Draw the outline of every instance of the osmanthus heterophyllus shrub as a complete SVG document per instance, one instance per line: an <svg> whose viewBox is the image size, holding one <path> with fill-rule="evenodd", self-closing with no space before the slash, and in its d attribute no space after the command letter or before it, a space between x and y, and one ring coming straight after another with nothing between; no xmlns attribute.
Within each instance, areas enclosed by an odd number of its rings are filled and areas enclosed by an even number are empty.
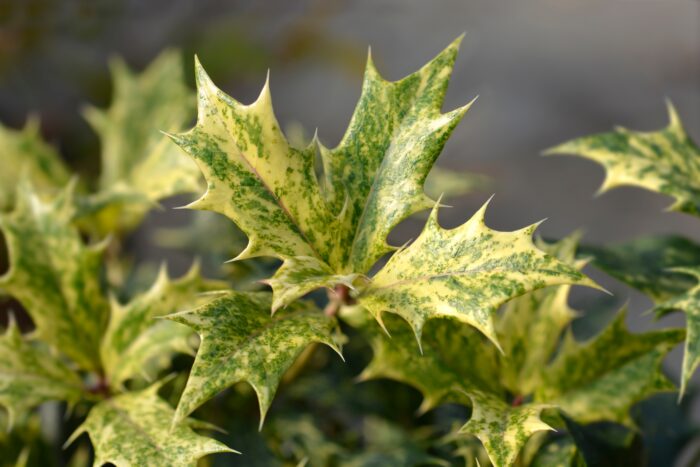
<svg viewBox="0 0 700 467"><path fill-rule="evenodd" d="M14 172L3 181L0 223L9 252L9 270L0 279L0 289L20 303L36 328L23 335L12 321L0 340L0 402L17 426L29 420L33 408L47 401L66 401L79 425L69 442L89 434L96 465L192 465L208 454L232 449L194 430L212 430L205 403L241 381L250 385L259 404L259 423L271 464L352 465L405 465L452 462L462 456L468 465L578 465L591 462L608 448L591 441L589 423L605 421L635 429L630 407L651 395L675 389L659 368L666 353L685 337L684 330L672 329L635 334L626 331L624 309L597 335L583 343L574 338L570 325L577 314L567 305L571 285L599 288L580 271L587 262L576 255L580 238L575 234L550 244L533 238L537 223L512 232L493 231L484 221L487 203L462 225L448 230L438 224L440 200L426 196L424 184L445 143L471 104L443 114L443 101L459 45L459 38L420 70L398 81L386 81L368 59L361 95L345 135L335 148L326 148L316 137L305 147L289 143L273 113L269 80L255 102L245 106L221 91L196 61L196 97L183 84L180 60L172 53L164 54L140 76L118 63L114 66L115 94L110 109L85 112L102 141L102 173L96 186L74 182L55 150L41 141L34 123L22 131L2 129L5 163ZM231 289L228 283L201 278L198 268L173 281L163 269L149 289L124 300L115 299L133 272L121 256L123 239L161 198L200 189L200 170L207 190L190 208L217 212L232 220L249 239L237 261L275 258L260 290ZM392 379L421 391L420 414L448 404L464 407L460 426L445 429L436 417L427 434L408 431L368 412L360 451L342 444L350 438L330 435L301 413L263 425L281 381L288 381L325 346L341 361L368 344L372 355L359 380ZM698 154L674 116L670 129L653 136L619 133L562 145L561 151L592 154L618 175L608 183L633 182L677 196L679 210L698 212ZM690 315L683 383L697 363L694 322L699 292L678 275L663 298L658 310L682 308ZM403 220L422 211L431 211L419 236L402 248L387 244L387 235ZM173 355L197 352L189 374L173 362ZM174 408L163 387L183 388ZM600 264L620 252L602 250L594 255ZM205 244L217 231L200 232L196 242ZM632 277L631 283L642 281L655 291L655 279ZM182 132L196 105L196 125ZM349 393L336 404L352 404L357 396ZM442 171L437 179L460 186ZM399 409L411 421L413 407ZM204 421L189 417L197 409ZM246 445L231 444L246 455ZM329 383L327 393L341 390Z"/></svg>

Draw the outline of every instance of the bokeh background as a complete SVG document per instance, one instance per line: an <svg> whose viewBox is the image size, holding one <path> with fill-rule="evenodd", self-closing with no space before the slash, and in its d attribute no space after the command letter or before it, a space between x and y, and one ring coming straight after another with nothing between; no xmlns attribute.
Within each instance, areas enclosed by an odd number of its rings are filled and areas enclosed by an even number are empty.
<svg viewBox="0 0 700 467"><path fill-rule="evenodd" d="M540 151L565 140L620 125L639 130L656 130L667 123L664 98L674 102L691 137L700 141L700 2L689 0L598 0L340 1L234 1L192 0L116 1L94 0L1 0L0 5L0 122L19 128L30 113L39 115L44 136L58 146L72 168L88 180L99 171L99 141L79 114L85 103L108 106L111 89L107 65L109 57L120 55L134 68L141 69L165 48L182 49L188 68L196 52L218 86L245 103L254 100L270 68L273 98L279 122L291 131L318 129L321 141L329 147L338 143L358 98L368 45L379 69L388 79L398 79L418 68L461 33L466 32L447 97L445 111L480 96L448 143L439 161L440 166L488 175L494 182L487 190L450 200L452 208L441 211L441 223L453 227L468 218L492 192L496 194L486 219L493 228L514 229L547 217L539 232L547 238L559 238L580 227L585 233L584 242L600 244L620 242L642 234L679 233L700 242L700 223L682 214L663 212L670 200L638 189L622 188L597 198L593 196L603 178L603 170L592 162L570 157L541 158ZM651 302L592 268L589 272L615 294L611 297L579 290L573 296L573 307L612 310L630 300L630 326L636 330L684 322L680 313L656 323L642 314ZM168 209L150 214L145 224L128 241L140 260L168 260L175 274L184 271L192 258L155 245L152 232L163 226L187 224L190 213ZM397 244L411 238L420 229L420 219L406 221L390 238ZM580 325L582 335L602 326L609 314L598 312ZM677 380L682 352L676 348L667 361L668 372ZM700 406L692 408L693 417L700 421Z"/></svg>

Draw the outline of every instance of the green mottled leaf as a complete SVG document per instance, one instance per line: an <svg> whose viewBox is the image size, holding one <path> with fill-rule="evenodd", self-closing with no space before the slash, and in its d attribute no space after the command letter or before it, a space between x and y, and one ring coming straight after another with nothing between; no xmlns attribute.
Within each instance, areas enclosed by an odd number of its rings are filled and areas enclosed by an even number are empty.
<svg viewBox="0 0 700 467"><path fill-rule="evenodd" d="M428 175L425 181L425 191L429 196L437 199L438 197L448 198L465 195L477 191L483 191L491 187L493 181L488 177L483 175L470 172L451 170L437 166L434 166Z"/></svg>
<svg viewBox="0 0 700 467"><path fill-rule="evenodd" d="M80 377L48 350L37 342L22 336L14 321L10 321L10 325L4 334L0 336L0 404L5 407L9 415L9 425L12 426L13 422L35 406L50 400L60 400L75 404L83 394L83 386Z"/></svg>
<svg viewBox="0 0 700 467"><path fill-rule="evenodd" d="M17 182L20 178L25 177L42 193L47 192L51 194L58 191L68 182L70 177L69 172L55 149L42 140L39 130L39 123L37 119L31 117L22 130L14 130L0 125L0 156L2 160L2 170L0 170L0 211L9 209L13 206Z"/></svg>
<svg viewBox="0 0 700 467"><path fill-rule="evenodd" d="M283 374L309 344L316 342L324 343L340 353L340 345L336 320L326 316L310 303L298 302L272 317L270 316L271 296L267 293L246 293L232 292L194 310L168 315L171 320L190 326L201 336L201 343L186 386L176 411L175 421L180 421L202 404L224 389L238 382L247 381L256 392L260 404L261 426Z"/></svg>
<svg viewBox="0 0 700 467"><path fill-rule="evenodd" d="M99 367L99 356L96 350L107 320L108 304L103 295L100 281L102 245L86 246L71 222L74 212L72 199L73 187L69 186L62 194L50 203L42 202L28 183L20 183L15 210L0 216L0 224L8 245L10 260L10 267L7 273L0 278L0 287L19 301L29 313L37 329L37 337L63 352L85 369L95 369Z"/></svg>
<svg viewBox="0 0 700 467"><path fill-rule="evenodd" d="M155 384L144 390L136 392L130 392L102 401L91 409L86 420L73 434L67 443L69 444L84 432L88 433L95 451L94 467L98 467L108 463L121 467L154 465L173 466L195 466L200 458L212 453L235 452L219 442L196 434L186 423L170 427L174 412L172 408L156 394L161 384Z"/></svg>
<svg viewBox="0 0 700 467"><path fill-rule="evenodd" d="M700 363L700 267L695 267L691 268L675 268L672 272L685 274L696 280L696 285L687 291L660 304L655 307L655 311L660 314L675 310L680 310L684 312L686 316L686 324L687 334L685 344L682 370L680 396L683 396L687 388L688 383L690 379Z"/></svg>
<svg viewBox="0 0 700 467"><path fill-rule="evenodd" d="M196 191L199 187L199 175L195 165L164 137L160 131L178 131L190 121L192 115L194 99L191 91L185 86L182 62L178 53L173 50L162 53L142 74L133 74L122 60L112 60L111 67L114 88L112 103L106 111L91 107L86 109L85 116L100 137L102 146L102 168L98 192L84 201L83 213L94 213L101 233L133 228L140 221L145 213L159 200L179 193Z"/></svg>
<svg viewBox="0 0 700 467"><path fill-rule="evenodd" d="M610 246L584 246L580 249L581 255L593 257L593 264L617 279L644 293L657 303L665 301L686 291L696 283L687 275L668 271L672 268L692 266L700 263L700 245L683 237L672 235L642 237L621 244Z"/></svg>
<svg viewBox="0 0 700 467"><path fill-rule="evenodd" d="M673 106L669 102L668 107L670 123L666 128L655 132L635 132L620 127L613 132L595 135L577 139L548 150L546 154L573 154L591 159L602 165L606 171L606 178L599 191L601 193L618 186L627 185L636 186L671 196L676 199L670 209L700 216L700 150L687 135Z"/></svg>
<svg viewBox="0 0 700 467"><path fill-rule="evenodd" d="M249 244L237 259L272 255L285 261L282 269L273 277L274 293L273 309L278 308L315 289L354 280L368 271L378 258L392 249L386 244L386 236L393 227L408 215L433 205L421 188L424 180L452 130L468 106L446 114L439 113L459 42L455 42L419 71L397 82L385 81L369 60L361 97L346 134L336 149L323 148L316 140L304 149L296 149L287 142L273 113L268 82L254 104L243 105L217 89L198 63L196 71L199 101L198 122L192 130L172 138L196 160L208 183L208 192L191 207L219 212L233 220L249 236ZM324 173L320 184L315 173L316 151L322 154Z"/></svg>
<svg viewBox="0 0 700 467"><path fill-rule="evenodd" d="M532 292L508 302L496 322L497 333L504 352L501 362L501 381L510 392L521 395L530 394L542 383L543 373L547 371L546 367L558 346L560 338L564 330L577 314L568 306L568 298L571 286L564 285L557 287L550 287ZM556 243L548 244L542 241L536 242L542 250L579 270L583 267L585 261L576 261L576 251L580 237L578 232Z"/></svg>
<svg viewBox="0 0 700 467"><path fill-rule="evenodd" d="M498 467L512 465L517 457L522 447L534 432L553 429L540 419L540 413L549 405L539 404L526 404L518 406L510 406L501 399L492 395L476 391L470 391L468 394L472 401L472 414L470 420L461 428L462 432L475 435L482 441L492 463Z"/></svg>
<svg viewBox="0 0 700 467"><path fill-rule="evenodd" d="M410 323L419 341L424 323L433 317L449 317L474 326L498 345L493 319L494 312L504 303L527 292L548 286L563 284L578 284L596 287L594 283L574 267L566 264L536 248L531 238L537 224L512 232L498 232L486 226L484 219L487 202L469 221L454 229L446 230L439 225L435 207L422 233L411 245L392 256L388 262L374 277L370 285L359 298L359 302L381 323L383 313L387 311L398 314Z"/></svg>
<svg viewBox="0 0 700 467"><path fill-rule="evenodd" d="M667 352L683 339L685 333L678 328L637 334L628 333L625 323L626 311L622 310L602 333L587 342L577 342L571 332L567 333L557 356L544 373L543 383L535 393L535 400L557 405L578 422L583 423L604 420L631 425L629 410L632 405L658 392L674 390L674 386L660 371L661 362Z"/></svg>
<svg viewBox="0 0 700 467"><path fill-rule="evenodd" d="M201 295L202 292L225 289L226 284L221 282L205 280L200 276L199 267L195 264L185 276L174 281L169 278L165 267L161 268L157 279L150 290L136 297L124 306L113 301L110 321L101 344L101 355L106 375L112 387L120 387L123 382L132 377L143 376L148 380L154 377L157 370L167 365L173 352L191 353L193 351L191 342L192 332L190 328L174 322L155 318L200 305L211 299Z"/></svg>

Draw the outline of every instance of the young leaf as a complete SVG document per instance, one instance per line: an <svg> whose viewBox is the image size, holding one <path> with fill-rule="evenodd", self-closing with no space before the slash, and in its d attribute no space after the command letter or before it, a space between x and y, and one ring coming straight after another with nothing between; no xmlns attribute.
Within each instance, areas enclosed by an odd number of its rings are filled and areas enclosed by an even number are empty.
<svg viewBox="0 0 700 467"><path fill-rule="evenodd" d="M17 418L37 405L50 400L62 400L71 403L77 402L83 394L83 386L80 378L60 360L45 347L40 346L38 342L23 337L12 319L8 328L4 334L0 336L0 404L7 409L9 416L9 422L10 428Z"/></svg>
<svg viewBox="0 0 700 467"><path fill-rule="evenodd" d="M672 268L685 267L700 264L700 245L686 238L673 235L660 235L638 238L621 244L610 246L583 246L579 252L584 256L592 256L594 265L617 279L649 296L655 303L659 304L690 289L696 282L686 274L671 272Z"/></svg>
<svg viewBox="0 0 700 467"><path fill-rule="evenodd" d="M40 192L57 192L70 180L69 172L56 150L42 140L39 130L39 123L37 119L29 118L22 130L14 130L0 125L0 152L2 156L2 169L0 173L0 212L12 208L14 202L17 180L26 176Z"/></svg>
<svg viewBox="0 0 700 467"><path fill-rule="evenodd" d="M442 229L437 220L438 208L434 209L421 235L409 246L393 255L387 263L374 277L370 285L359 298L359 302L381 323L383 313L387 311L398 314L409 322L420 344L422 329L426 320L437 317L449 317L474 326L498 346L493 320L493 314L506 301L530 291L553 285L576 284L595 287L594 283L574 267L566 264L536 248L531 238L537 224L512 232L495 231L486 226L484 217L488 201L468 222L452 230Z"/></svg>
<svg viewBox="0 0 700 467"><path fill-rule="evenodd" d="M687 388L688 382L700 363L700 267L692 268L674 268L673 272L685 274L697 280L696 285L689 290L660 304L655 307L655 311L660 314L675 310L682 310L686 315L686 324L687 334L685 343L681 381L680 397L683 396Z"/></svg>
<svg viewBox="0 0 700 467"><path fill-rule="evenodd" d="M457 51L459 39L419 71L397 82L389 82L381 78L370 59L367 66L362 95L345 136L337 148L330 150L315 142L301 150L292 147L282 133L273 113L268 81L255 103L244 106L218 89L197 62L196 70L199 104L197 125L189 132L171 137L196 160L208 183L208 192L190 207L218 212L233 220L249 237L248 247L237 257L274 256L286 262L274 278L274 310L317 288L350 281L367 272L377 259L390 250L385 240L389 231L405 217L432 204L423 191L423 182L450 133L469 106L444 114L439 113ZM321 152L325 174L321 184L317 181L314 164L317 147Z"/></svg>
<svg viewBox="0 0 700 467"><path fill-rule="evenodd" d="M543 373L547 371L546 367L557 348L562 333L577 314L568 306L568 299L571 286L564 285L556 287L550 287L532 292L508 302L496 322L497 333L504 352L501 359L501 381L514 394L523 395L530 394L542 383ZM542 241L536 242L539 248L562 261L580 270L586 261L576 260L576 251L581 234L575 233L555 243L549 244Z"/></svg>
<svg viewBox="0 0 700 467"><path fill-rule="evenodd" d="M186 386L175 413L175 423L180 421L202 404L224 389L244 380L252 386L258 397L262 424L283 374L309 344L319 342L328 345L340 354L336 320L326 316L309 303L298 302L273 317L270 316L271 296L267 293L246 293L233 292L193 310L169 315L169 319L190 326L201 336L201 343Z"/></svg>
<svg viewBox="0 0 700 467"><path fill-rule="evenodd" d="M176 194L196 191L199 187L199 176L196 166L165 138L159 131L177 131L187 124L192 115L194 99L191 91L185 86L182 62L178 53L173 50L162 53L143 73L137 75L131 72L123 61L115 60L111 63L114 90L112 104L106 111L91 107L86 109L85 116L100 137L102 145L102 168L98 192L86 200L83 210L96 212L100 233L130 228L136 225L147 211L159 200Z"/></svg>
<svg viewBox="0 0 700 467"><path fill-rule="evenodd" d="M658 392L674 390L674 386L661 372L660 367L663 357L685 336L683 330L672 329L636 334L628 333L625 323L626 311L622 310L602 333L589 341L581 343L576 341L570 331L566 336L560 350L555 359L544 373L543 383L535 393L535 400L557 405L578 422L583 423L605 420L631 425L629 410L632 405Z"/></svg>
<svg viewBox="0 0 700 467"><path fill-rule="evenodd" d="M212 453L235 452L218 441L198 435L186 423L172 427L170 422L174 412L172 408L156 394L162 384L157 383L142 391L125 393L101 402L91 409L86 420L71 436L67 443L69 444L84 432L88 433L94 448L95 456L93 465L97 467L108 463L118 467L153 465L182 466L195 466L200 458Z"/></svg>
<svg viewBox="0 0 700 467"><path fill-rule="evenodd" d="M598 193L601 193L618 186L627 185L636 186L671 196L676 199L670 209L700 216L700 150L687 135L675 110L669 101L668 108L670 122L668 126L660 131L644 133L618 128L614 132L595 135L577 139L548 150L545 154L573 154L594 160L605 167L606 178Z"/></svg>
<svg viewBox="0 0 700 467"><path fill-rule="evenodd" d="M154 377L163 360L167 361L172 352L192 353L191 337L192 333L190 328L171 321L153 319L178 311L200 305L211 299L200 295L202 292L225 289L226 284L221 282L205 280L200 276L199 267L195 264L185 276L174 281L169 278L165 267L161 268L157 279L149 291L138 296L124 306L113 301L110 321L101 344L100 352L106 375L111 385L116 388L129 378L143 376L148 380Z"/></svg>
<svg viewBox="0 0 700 467"><path fill-rule="evenodd" d="M49 203L43 203L29 183L21 182L17 194L16 207L12 213L0 215L0 226L6 238L10 260L10 267L6 274L0 278L0 287L13 296L27 309L37 329L37 337L63 352L86 370L99 368L99 356L96 350L106 323L108 305L103 295L100 281L102 246L86 246L71 222L74 212L72 199L73 185L68 186L61 195Z"/></svg>

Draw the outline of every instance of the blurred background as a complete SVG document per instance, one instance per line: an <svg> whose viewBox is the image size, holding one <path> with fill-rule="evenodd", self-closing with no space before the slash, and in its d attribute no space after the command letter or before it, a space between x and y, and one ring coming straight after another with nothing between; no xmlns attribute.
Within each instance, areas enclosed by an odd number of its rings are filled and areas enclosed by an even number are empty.
<svg viewBox="0 0 700 467"><path fill-rule="evenodd" d="M39 115L43 135L58 147L70 166L88 180L99 171L99 140L79 113L87 102L103 108L109 104L111 85L107 65L110 56L121 55L132 68L141 69L164 49L177 48L184 54L190 86L192 57L196 53L217 85L245 104L256 98L269 68L277 118L287 131L309 135L318 127L320 139L327 147L337 144L349 120L359 93L368 45L379 69L387 79L398 79L417 69L456 37L466 32L444 108L449 111L479 95L479 99L454 133L437 164L443 167L484 174L493 180L487 189L449 200L452 208L441 211L441 224L454 227L470 217L492 192L496 194L486 218L491 227L512 230L547 217L539 231L545 238L559 238L576 229L583 229L585 243L601 244L624 241L641 234L678 233L700 242L700 222L685 215L663 212L670 200L639 189L621 188L597 198L593 196L603 178L603 169L590 161L568 157L541 158L541 151L565 140L621 125L636 130L657 130L667 123L664 98L673 101L691 137L700 141L700 2L688 0L518 0L506 1L480 0L428 2L409 0L267 2L196 0L127 1L85 0L0 0L0 122L11 127L21 127L29 114ZM148 215L147 222L128 239L139 261L167 259L175 275L185 271L193 255L154 245L153 232L165 226L186 224L193 214L165 209ZM585 311L589 304L605 302L610 313L627 300L631 301L630 326L636 330L684 322L680 313L656 323L642 313L652 302L592 268L589 273L615 294L610 298L588 291L575 291L573 306ZM393 243L402 243L419 232L422 220L412 218L391 235ZM668 371L677 382L681 353L677 348L668 359ZM609 313L581 326L599 329ZM691 411L700 421L700 405ZM183 204L176 199L165 206Z"/></svg>

